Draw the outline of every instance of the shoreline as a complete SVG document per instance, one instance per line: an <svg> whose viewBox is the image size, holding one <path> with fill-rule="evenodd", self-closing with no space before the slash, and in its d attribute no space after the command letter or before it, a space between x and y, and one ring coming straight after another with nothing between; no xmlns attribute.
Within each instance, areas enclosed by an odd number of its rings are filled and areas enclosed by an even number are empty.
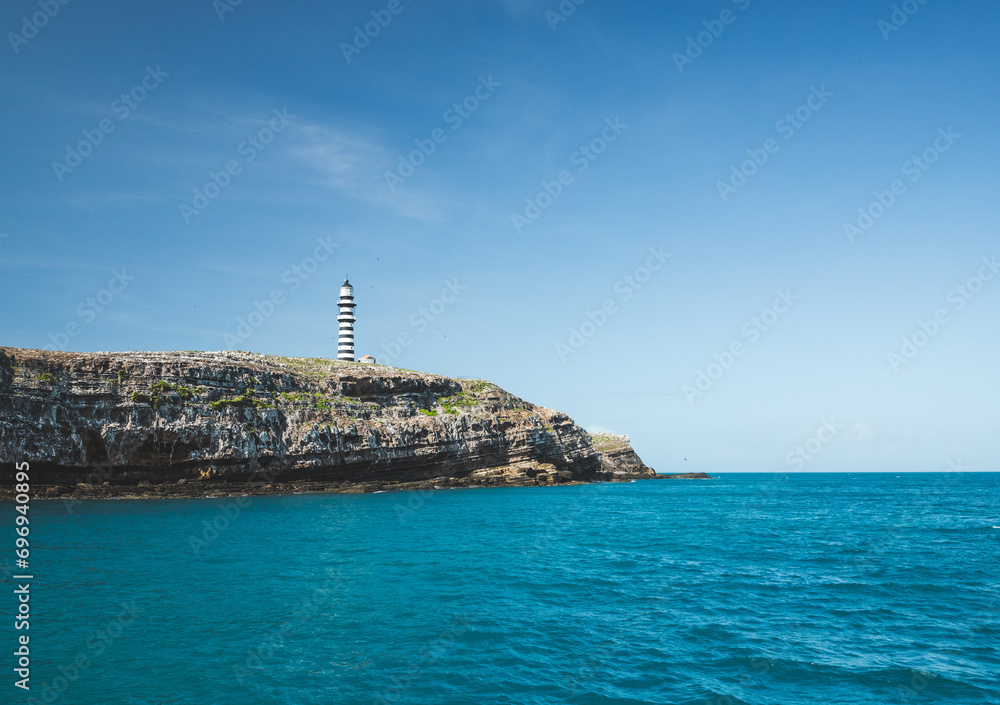
<svg viewBox="0 0 1000 705"><path fill-rule="evenodd" d="M231 483L209 480L170 484L164 483L145 486L104 484L97 486L40 485L33 487L32 501L47 500L74 501L112 499L139 500L174 499L214 499L231 497L312 494L364 494L462 489L480 489L526 487L556 487L630 482L634 480L701 479L714 479L704 473L681 473L650 476L592 480L573 480L553 483L535 482L486 482L467 479L441 477L426 481L406 482L375 481L362 483L307 481L260 483ZM3 488L0 492L0 501L13 501L14 493Z"/></svg>
<svg viewBox="0 0 1000 705"><path fill-rule="evenodd" d="M587 432L566 414L531 403L486 380L454 378L384 366L318 358L293 358L241 352L154 351L119 353L63 353L0 347L0 460L0 499L13 498L14 459L30 463L32 488L38 498L157 498L279 494L298 492L353 493L462 487L537 486L693 476L687 473L659 476L637 456L627 435Z"/></svg>

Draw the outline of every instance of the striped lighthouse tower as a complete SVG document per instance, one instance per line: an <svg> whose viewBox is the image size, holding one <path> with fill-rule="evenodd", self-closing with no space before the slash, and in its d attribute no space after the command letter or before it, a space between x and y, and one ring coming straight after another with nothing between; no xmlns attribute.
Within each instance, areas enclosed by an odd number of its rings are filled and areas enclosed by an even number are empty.
<svg viewBox="0 0 1000 705"><path fill-rule="evenodd" d="M354 309L356 305L354 301L353 288L346 277L344 283L340 289L340 296L338 301L339 311L338 319L339 327L339 339L337 360L354 362L354 323L356 319L354 315Z"/></svg>

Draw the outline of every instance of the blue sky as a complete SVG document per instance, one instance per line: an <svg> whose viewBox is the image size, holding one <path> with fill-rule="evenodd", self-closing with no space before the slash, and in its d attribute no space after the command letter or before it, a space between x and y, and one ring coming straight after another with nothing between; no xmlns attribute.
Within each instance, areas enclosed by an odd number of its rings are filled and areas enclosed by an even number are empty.
<svg viewBox="0 0 1000 705"><path fill-rule="evenodd" d="M996 196L1000 8L995 0L809 3L751 0L679 3L515 0L474 2L264 3L259 0L52 4L14 0L0 9L3 168L0 172L0 271L9 304L0 315L0 343L17 347L80 350L246 349L270 354L336 357L335 296L346 272L356 287L358 352L410 369L490 379L532 402L565 411L584 426L628 434L644 459L660 471L943 471L959 460L970 470L1000 470L998 420L1000 279L993 271L1000 201Z"/></svg>

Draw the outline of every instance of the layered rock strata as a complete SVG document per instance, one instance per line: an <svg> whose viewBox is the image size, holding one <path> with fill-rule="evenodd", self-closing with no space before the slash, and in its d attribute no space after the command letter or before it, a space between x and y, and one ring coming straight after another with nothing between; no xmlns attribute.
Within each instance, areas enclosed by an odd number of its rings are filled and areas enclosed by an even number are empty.
<svg viewBox="0 0 1000 705"><path fill-rule="evenodd" d="M34 496L157 497L317 491L349 492L442 487L544 485L657 477L631 450L627 440L594 440L565 414L528 403L487 381L455 379L389 367L322 359L288 358L236 352L63 353L0 347L0 497L10 497L15 463L29 462Z"/></svg>

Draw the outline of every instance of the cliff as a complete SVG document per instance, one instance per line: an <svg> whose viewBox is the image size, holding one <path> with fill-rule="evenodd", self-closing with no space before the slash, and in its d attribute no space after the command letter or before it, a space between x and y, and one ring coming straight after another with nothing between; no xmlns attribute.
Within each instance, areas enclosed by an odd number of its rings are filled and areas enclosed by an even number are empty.
<svg viewBox="0 0 1000 705"><path fill-rule="evenodd" d="M656 477L623 440L597 443L565 414L529 403L486 381L455 379L394 368L321 359L288 358L236 352L61 353L0 347L0 497L10 497L15 462L29 461L34 496L123 497L213 496L238 492L351 491L612 481Z"/></svg>
<svg viewBox="0 0 1000 705"><path fill-rule="evenodd" d="M643 476L655 474L652 470L645 465L631 447L628 436L607 433L591 434L592 441L601 461L601 468L605 473L609 473L613 476L620 476L630 478L636 476Z"/></svg>
<svg viewBox="0 0 1000 705"><path fill-rule="evenodd" d="M601 463L601 471L607 477L624 480L645 478L666 479L712 479L705 473L656 474L654 470L645 465L632 448L628 436L608 433L595 433L590 436Z"/></svg>

